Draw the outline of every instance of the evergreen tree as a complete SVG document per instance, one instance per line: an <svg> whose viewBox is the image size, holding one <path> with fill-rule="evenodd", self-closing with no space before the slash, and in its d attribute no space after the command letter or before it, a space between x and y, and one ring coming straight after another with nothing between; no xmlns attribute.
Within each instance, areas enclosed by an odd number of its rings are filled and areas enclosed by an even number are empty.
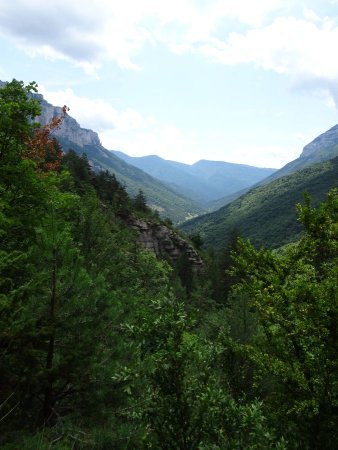
<svg viewBox="0 0 338 450"><path fill-rule="evenodd" d="M255 311L259 328L245 350L257 367L256 375L260 380L266 403L272 417L290 440L290 448L333 449L338 445L337 422L337 347L338 237L337 219L338 209L338 199L337 190L332 190L325 202L316 209L307 200L304 206L299 206L300 217L305 227L305 234L298 245L293 246L282 256L277 256L263 249L256 250L248 243L241 241L234 273L242 278L242 282L237 286L237 291L249 296L249 308Z"/></svg>
<svg viewBox="0 0 338 450"><path fill-rule="evenodd" d="M147 205L146 198L142 190L139 190L138 194L137 195L134 200L134 206L136 209L137 210L141 212L146 212L149 210Z"/></svg>

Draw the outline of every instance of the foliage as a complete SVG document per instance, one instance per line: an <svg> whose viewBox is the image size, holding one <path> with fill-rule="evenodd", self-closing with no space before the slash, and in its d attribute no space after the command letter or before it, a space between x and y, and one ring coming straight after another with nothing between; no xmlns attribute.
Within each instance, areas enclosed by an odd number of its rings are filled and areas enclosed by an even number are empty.
<svg viewBox="0 0 338 450"><path fill-rule="evenodd" d="M123 362L126 352L125 344L118 336L121 317L129 315L139 294L135 287L147 280L142 292L145 298L153 293L151 282L155 261L151 265L145 276L134 236L119 219L125 210L130 215L132 202L114 176L107 173L93 174L85 157L81 158L70 152L61 164L50 165L50 150L55 145L49 134L61 121L58 117L42 129L36 129L28 113L39 111L27 107L36 104L27 95L30 89L24 89L22 83L12 82L0 91L3 99L8 99L7 91L12 92L14 84L18 111L25 108L29 111L16 119L22 118L21 134L11 133L10 157L5 153L0 166L1 175L0 232L1 247L0 258L0 359L1 387L0 392L1 420L6 426L1 438L1 446L14 439L17 428L22 429L24 435L44 424L60 428L66 417L72 417L72 427L81 427L93 417L103 423L124 400L119 388L111 377L117 359ZM13 94L9 105L2 103L2 113L11 112Z"/></svg>
<svg viewBox="0 0 338 450"><path fill-rule="evenodd" d="M50 137L55 121L41 131L32 121L38 105L28 95L36 86L14 81L0 90L1 112L0 132L3 139L0 162L0 446L4 449L126 449L130 448L262 450L337 448L337 365L336 356L338 253L337 219L338 203L336 190L316 209L307 197L304 206L297 206L306 231L300 242L278 253L255 248L235 232L220 256L211 251L206 256L205 273L193 273L186 254L182 254L174 268L138 246L135 234L127 225L130 216L159 220L145 205L145 198L131 199L115 176L108 171L94 172L86 156L70 151L66 156Z"/></svg>
<svg viewBox="0 0 338 450"><path fill-rule="evenodd" d="M26 138L32 134L34 128L31 121L38 115L40 110L38 102L27 95L37 91L37 84L33 82L25 86L23 82L14 80L6 84L6 88L0 89L0 157L2 165L12 158L17 158L25 147Z"/></svg>
<svg viewBox="0 0 338 450"><path fill-rule="evenodd" d="M22 157L34 161L39 169L44 172L58 169L59 168L63 154L61 148L56 139L51 137L51 133L56 129L59 129L66 114L69 109L65 105L62 110L62 115L53 117L49 123L42 127L35 129L33 136L27 136L25 148Z"/></svg>
<svg viewBox="0 0 338 450"><path fill-rule="evenodd" d="M338 371L336 353L337 338L336 333L337 326L338 234L337 222L338 200L337 189L329 193L327 200L317 209L312 207L308 198L304 206L298 206L300 217L305 227L305 234L298 246L293 247L282 257L261 249L256 251L250 243L241 240L240 250L235 259L236 263L234 273L242 278L236 289L250 297L250 307L257 314L258 331L245 350L257 367L256 376L261 390L265 391L265 401L283 430L296 439L297 444L293 444L292 448L335 448L338 441L336 426L337 420L337 375ZM267 379L273 384L269 387L265 386Z"/></svg>
<svg viewBox="0 0 338 450"><path fill-rule="evenodd" d="M130 383L128 389L131 395L136 401L126 415L140 419L144 432L141 442L137 444L137 448L190 449L262 449L285 448L283 440L278 441L272 429L268 429L260 401L246 402L244 398L236 400L229 391L228 380L224 375L222 362L225 354L229 352L230 341L220 334L216 342L211 342L198 336L194 331L194 323L185 311L184 306L168 293L168 298L159 297L144 305L140 311L140 325L128 325L128 331L139 344L137 350L139 361L135 368L136 373L131 377L124 378ZM142 403L137 403L139 386L147 386L142 391ZM133 379L139 380L136 384Z"/></svg>

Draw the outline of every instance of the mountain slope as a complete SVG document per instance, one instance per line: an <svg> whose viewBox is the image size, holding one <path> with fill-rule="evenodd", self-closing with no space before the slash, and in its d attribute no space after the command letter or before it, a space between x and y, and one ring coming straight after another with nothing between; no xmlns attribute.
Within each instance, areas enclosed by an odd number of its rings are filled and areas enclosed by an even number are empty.
<svg viewBox="0 0 338 450"><path fill-rule="evenodd" d="M248 188L275 172L275 169L268 169L255 167L241 164L229 163L221 161L213 161L203 160L191 165L166 160L154 155L141 157L132 157L121 152L115 151L116 155L165 183L171 188L186 195L205 207L209 208L213 201L217 200L225 196L231 195L243 189Z"/></svg>
<svg viewBox="0 0 338 450"><path fill-rule="evenodd" d="M202 205L208 202L209 198L208 192L211 190L208 184L203 182L199 177L189 173L189 166L182 163L178 163L171 161L165 160L155 155L151 155L142 157L132 157L122 152L116 151L113 153L128 163L140 169L164 183L172 189L192 199Z"/></svg>
<svg viewBox="0 0 338 450"><path fill-rule="evenodd" d="M149 206L158 210L162 217L169 217L173 222L178 223L202 213L206 211L202 207L196 204L191 200L179 194L148 174L137 168L127 163L102 146L97 134L91 130L81 128L79 124L71 116L66 115L61 127L55 131L55 136L66 153L70 148L79 154L86 153L93 167L97 170L107 169L115 174L118 180L125 184L128 193L134 196L138 193L139 189L143 191L147 199ZM38 121L42 124L46 124L56 115L61 114L61 108L53 106L43 99L42 95L36 95L41 104L42 113Z"/></svg>
<svg viewBox="0 0 338 450"><path fill-rule="evenodd" d="M338 155L338 125L336 125L317 137L303 148L301 155L296 160L292 161L265 179L260 184L265 184L284 175L290 174L309 166L332 159Z"/></svg>
<svg viewBox="0 0 338 450"><path fill-rule="evenodd" d="M250 186L249 188L243 189L234 193L221 198L210 202L209 203L208 205L211 212L216 211L221 208L231 203L246 193L250 190Z"/></svg>
<svg viewBox="0 0 338 450"><path fill-rule="evenodd" d="M236 228L245 237L250 238L256 246L263 245L274 249L294 240L301 231L302 227L298 222L295 204L303 201L303 192L308 192L313 199L315 204L324 199L326 194L330 188L338 186L338 156L332 160L313 165L293 174L281 177L265 185L254 188L237 200L215 212L198 217L181 225L180 229L187 233L194 233L199 232L206 245L220 247L224 246L231 232Z"/></svg>

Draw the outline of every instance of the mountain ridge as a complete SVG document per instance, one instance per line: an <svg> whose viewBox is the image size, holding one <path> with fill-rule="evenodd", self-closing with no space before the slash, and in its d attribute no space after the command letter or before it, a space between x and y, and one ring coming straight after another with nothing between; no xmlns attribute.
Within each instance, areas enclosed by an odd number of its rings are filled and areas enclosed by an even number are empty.
<svg viewBox="0 0 338 450"><path fill-rule="evenodd" d="M318 136L309 143L303 147L303 149L299 157L283 166L283 167L260 182L256 185L265 184L282 176L294 173L299 170L303 169L317 163L325 162L338 156L338 124L337 124Z"/></svg>
<svg viewBox="0 0 338 450"><path fill-rule="evenodd" d="M276 171L276 169L266 168L259 168L245 164L240 164L202 159L191 165L164 159L156 155L152 155L137 157L130 156L120 151L114 151L115 154L129 163L134 165L163 182L176 191L182 193L191 198L205 208L210 209L213 202L225 196L233 195L237 192L250 187Z"/></svg>

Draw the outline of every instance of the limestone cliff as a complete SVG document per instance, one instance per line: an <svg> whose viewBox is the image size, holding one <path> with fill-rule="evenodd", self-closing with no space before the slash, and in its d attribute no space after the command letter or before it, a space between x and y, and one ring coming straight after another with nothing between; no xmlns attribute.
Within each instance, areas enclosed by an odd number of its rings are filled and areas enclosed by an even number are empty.
<svg viewBox="0 0 338 450"><path fill-rule="evenodd" d="M67 114L60 128L54 131L54 135L57 137L61 137L73 143L82 148L86 146L94 146L101 147L102 145L97 133L89 129L82 128L75 119ZM36 93L35 98L39 99L41 108L41 114L36 120L43 125L44 125L50 122L53 117L62 115L62 108L60 107L54 106L43 99L42 95Z"/></svg>
<svg viewBox="0 0 338 450"><path fill-rule="evenodd" d="M157 257L168 259L171 263L175 264L183 253L185 253L189 260L195 272L202 272L204 267L202 261L195 249L185 240L175 232L166 226L162 224L155 223L151 221L143 219L129 219L129 225L139 233L138 242L147 249L154 252Z"/></svg>
<svg viewBox="0 0 338 450"><path fill-rule="evenodd" d="M305 146L301 155L300 158L305 158L320 150L334 146L338 145L338 125L335 126L320 135L311 142Z"/></svg>

